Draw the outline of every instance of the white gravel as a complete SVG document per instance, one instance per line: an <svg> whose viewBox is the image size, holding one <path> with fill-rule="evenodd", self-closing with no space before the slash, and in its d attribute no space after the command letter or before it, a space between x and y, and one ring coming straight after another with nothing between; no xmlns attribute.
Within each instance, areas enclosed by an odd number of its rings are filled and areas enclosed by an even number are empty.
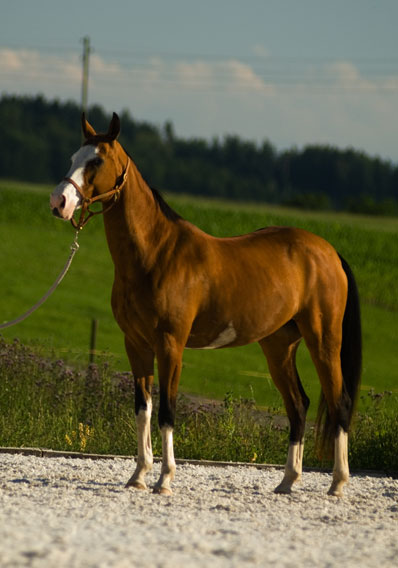
<svg viewBox="0 0 398 568"><path fill-rule="evenodd" d="M291 496L274 495L273 489L281 479L282 472L275 469L261 470L244 467L214 467L179 464L172 498L123 488L135 465L124 459L100 460L49 458L2 454L0 460L0 567L7 567L135 567L213 567L271 566L296 568L305 567L390 567L398 565L398 481L388 477L366 476L353 476L343 499L328 497L326 493L330 483L330 474L304 472L302 482ZM149 476L150 483L155 483L160 465L155 464L153 476Z"/></svg>

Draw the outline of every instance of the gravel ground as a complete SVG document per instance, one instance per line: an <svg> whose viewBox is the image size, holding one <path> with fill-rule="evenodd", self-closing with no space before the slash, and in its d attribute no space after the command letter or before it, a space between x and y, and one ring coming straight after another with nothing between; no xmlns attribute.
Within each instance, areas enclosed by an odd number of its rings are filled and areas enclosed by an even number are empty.
<svg viewBox="0 0 398 568"><path fill-rule="evenodd" d="M124 488L124 483L130 476L134 467L131 461L122 459L104 460L49 458L2 454L0 460L0 567L7 567L133 567L218 567L266 566L289 567L393 567L398 561L398 481L388 477L366 476L353 476L342 500L326 496L331 475L305 471L302 482L291 496L275 495L272 491L281 479L282 471L274 469L259 470L249 467L215 467L184 464L178 465L173 497L166 497ZM154 483L161 467L155 463L153 476L149 476L150 483Z"/></svg>

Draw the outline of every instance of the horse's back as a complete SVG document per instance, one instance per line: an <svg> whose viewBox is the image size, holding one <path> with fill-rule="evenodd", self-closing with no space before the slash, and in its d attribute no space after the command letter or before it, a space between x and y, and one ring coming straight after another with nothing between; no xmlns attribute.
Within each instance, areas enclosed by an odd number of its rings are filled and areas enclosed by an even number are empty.
<svg viewBox="0 0 398 568"><path fill-rule="evenodd" d="M254 267L258 270L265 270L269 275L294 271L301 269L306 272L310 269L326 273L341 265L337 252L331 244L320 236L300 228L279 226L269 226L247 234L235 237L212 239L212 246L216 252L220 265L234 269L240 270L240 263Z"/></svg>
<svg viewBox="0 0 398 568"><path fill-rule="evenodd" d="M207 245L208 249L198 264L192 262L191 270L196 274L200 271L200 304L198 304L189 347L221 345L225 346L240 345L266 337L300 314L300 319L306 314L340 298L343 306L345 300L344 275L339 258L332 246L323 239L304 230L286 227L269 227L246 235L222 239L209 238ZM208 335L209 321L212 321L213 335Z"/></svg>

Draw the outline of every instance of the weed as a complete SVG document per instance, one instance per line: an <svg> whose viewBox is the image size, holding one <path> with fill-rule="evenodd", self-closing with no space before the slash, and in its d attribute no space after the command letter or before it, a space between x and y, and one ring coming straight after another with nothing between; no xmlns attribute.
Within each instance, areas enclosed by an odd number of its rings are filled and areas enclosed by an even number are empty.
<svg viewBox="0 0 398 568"><path fill-rule="evenodd" d="M68 366L61 360L49 360L18 341L7 343L0 335L0 446L34 446L54 449L131 455L136 453L136 431L134 411L134 382L130 373L111 372L109 365L91 365L84 371ZM222 403L179 395L174 443L176 456L182 458L268 463L284 463L288 444L288 428L286 419L271 411L266 412L258 410L254 398L246 399L227 392ZM375 469L390 472L398 472L398 397L390 392L377 393L371 389L363 398L362 409L358 414L352 431L350 447L350 463L353 468ZM319 465L315 456L313 426L307 427L304 462L308 466ZM161 454L161 439L157 426L157 416L153 414L153 447L155 455ZM158 390L155 385L153 392L155 409L158 401Z"/></svg>
<svg viewBox="0 0 398 568"><path fill-rule="evenodd" d="M84 424L80 422L77 430L73 430L70 434L66 433L65 436L65 440L70 449L79 451L84 453L87 449L87 443L94 435L95 430L87 424Z"/></svg>
<svg viewBox="0 0 398 568"><path fill-rule="evenodd" d="M363 469L375 469L388 472L398 472L398 397L388 390L377 394L372 388L363 398L362 410L357 414L350 442L350 460L351 466Z"/></svg>

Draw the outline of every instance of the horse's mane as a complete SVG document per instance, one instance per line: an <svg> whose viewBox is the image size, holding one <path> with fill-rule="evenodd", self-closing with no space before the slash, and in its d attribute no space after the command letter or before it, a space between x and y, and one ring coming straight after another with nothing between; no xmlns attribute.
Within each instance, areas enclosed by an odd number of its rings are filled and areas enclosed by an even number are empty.
<svg viewBox="0 0 398 568"><path fill-rule="evenodd" d="M155 202L158 206L160 210L167 219L173 222L175 222L183 218L179 214L172 209L163 198L158 190L149 186L154 198Z"/></svg>
<svg viewBox="0 0 398 568"><path fill-rule="evenodd" d="M183 218L171 208L163 198L159 191L147 184L151 191L153 195L156 204L165 217L170 221L175 222ZM85 141L83 145L97 145L98 143L105 142L109 143L111 141L110 137L105 134L96 134L95 136L91 137ZM133 161L131 156L124 147L123 149L124 151L129 158Z"/></svg>
<svg viewBox="0 0 398 568"><path fill-rule="evenodd" d="M160 192L156 189L147 184L153 195L156 204L165 217L170 221L175 222L183 218L171 208L163 198ZM127 152L125 148L123 148L127 156L133 161L131 155Z"/></svg>
<svg viewBox="0 0 398 568"><path fill-rule="evenodd" d="M89 145L93 145L95 146L99 144L100 143L108 143L112 142L113 139L106 134L99 133L88 138L83 142L83 146Z"/></svg>

